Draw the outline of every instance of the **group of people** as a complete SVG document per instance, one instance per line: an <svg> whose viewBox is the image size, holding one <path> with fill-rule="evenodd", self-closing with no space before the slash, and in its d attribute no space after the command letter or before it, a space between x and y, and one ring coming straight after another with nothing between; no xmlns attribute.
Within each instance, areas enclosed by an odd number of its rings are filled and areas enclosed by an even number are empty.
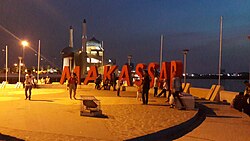
<svg viewBox="0 0 250 141"><path fill-rule="evenodd" d="M163 81L163 86L162 90L158 95L158 85L159 83L158 78L159 77L155 76L154 81L154 96L160 97L163 93L166 98L166 94L167 90L169 91L168 98L167 97L167 102L169 102L171 95L175 98L177 98L179 101L181 105L180 111L181 110L185 110L185 107L180 97L180 94L182 90L181 79L180 77L174 77L172 81L172 86L171 90L169 89L168 82L165 78ZM151 81L147 70L144 70L142 88L142 100L143 104L148 104L148 95L150 87L150 81ZM171 102L170 105L171 108L175 107L174 106L174 102ZM139 91L140 87L138 87L138 89ZM138 92L137 91L137 96L138 94Z"/></svg>
<svg viewBox="0 0 250 141"><path fill-rule="evenodd" d="M118 90L116 88L117 82L117 78L115 74L113 74L111 80L107 78L105 79L102 86L101 85L102 81L102 77L101 74L99 74L95 81L95 89L99 90L103 89L106 90L110 90L110 89L112 86L114 91Z"/></svg>
<svg viewBox="0 0 250 141"><path fill-rule="evenodd" d="M123 80L119 80L116 76L117 75L113 74L111 79L110 81L107 77L104 81L101 87L102 79L100 74L99 74L95 81L95 89L99 90L103 89L106 90L110 90L111 88L112 87L113 87L113 91L117 91L117 96L120 96L120 91L124 81Z"/></svg>
<svg viewBox="0 0 250 141"><path fill-rule="evenodd" d="M162 83L163 83L161 92L158 95L158 87L159 81L157 76L155 76L154 81L153 88L154 86L154 95L155 97L159 97L163 95L166 97L167 90L168 92L167 100L166 101L170 103L170 107L173 108L174 106L173 100L171 103L171 96L178 99L182 107L179 109L184 111L185 107L180 97L180 93L182 92L181 78L179 77L174 77L172 81L172 87L170 90L168 83L168 82L165 78ZM244 83L246 87L244 92L240 92L239 94L235 96L231 105L236 109L250 115L250 84L248 81L244 81ZM103 90L110 90L110 87L113 86L113 90L117 92L117 96L120 96L120 87L121 87L123 83L122 79L120 82L116 77L113 77L113 80L106 79L102 86L100 85L102 81L101 76L100 74L96 79L95 84L96 84L95 88L99 90L103 88L105 89ZM148 104L148 98L150 86L150 81L151 81L147 70L145 70L144 69L142 81L143 79L142 85L138 88L137 95L137 99L140 93L141 93L142 96L142 100L143 104ZM35 84L34 77L31 73L30 69L29 71L28 69L26 76L25 74L25 79L24 83L25 87L25 100L29 99L30 101L31 99L31 91ZM70 78L69 78L67 86L69 90L69 95L71 100L73 96L74 99L76 99L76 92L78 81L77 77L75 73L72 73ZM72 92L73 90L73 94L72 96Z"/></svg>
<svg viewBox="0 0 250 141"><path fill-rule="evenodd" d="M31 70L27 70L27 72L25 76L24 84L25 92L25 100L29 99L30 100L31 100L32 90L33 87L36 87L36 84L35 79L31 72ZM68 81L67 88L68 86L69 91L70 99L72 99L72 90L73 92L73 98L76 99L76 92L78 81L77 77L75 73L72 73ZM48 78L49 78L50 77L45 77ZM48 79L46 80L50 81Z"/></svg>
<svg viewBox="0 0 250 141"><path fill-rule="evenodd" d="M244 81L245 87L245 88L244 92L239 92L239 94L235 96L235 98L233 100L231 106L232 104L232 108L233 107L241 112L243 112L249 115L250 117L250 83L248 81Z"/></svg>

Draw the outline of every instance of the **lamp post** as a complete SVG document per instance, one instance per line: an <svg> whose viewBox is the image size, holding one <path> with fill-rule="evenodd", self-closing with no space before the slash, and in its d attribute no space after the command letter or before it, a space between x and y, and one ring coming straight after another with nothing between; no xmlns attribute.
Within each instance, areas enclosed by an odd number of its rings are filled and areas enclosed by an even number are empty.
<svg viewBox="0 0 250 141"><path fill-rule="evenodd" d="M19 72L18 81L20 84L21 71L21 63L22 57L18 57L19 61Z"/></svg>
<svg viewBox="0 0 250 141"><path fill-rule="evenodd" d="M23 64L24 66L24 61L25 51L25 47L29 45L28 41L24 40L22 41L21 42L22 46L23 46L22 50L22 54Z"/></svg>
<svg viewBox="0 0 250 141"><path fill-rule="evenodd" d="M103 63L104 59L104 53L103 40L102 42L102 46L101 44L102 48L101 46L102 54L102 66L104 66L104 61Z"/></svg>
<svg viewBox="0 0 250 141"><path fill-rule="evenodd" d="M37 62L38 60L37 65L38 65L37 68L37 82L39 79L39 75L40 61L40 41L39 39L38 46L38 53L37 58L38 56L37 60L38 58Z"/></svg>
<svg viewBox="0 0 250 141"><path fill-rule="evenodd" d="M186 84L186 72L187 68L186 70L187 66L187 53L190 51L188 49L184 49L183 52L184 58L184 62L183 60L184 64L184 84Z"/></svg>
<svg viewBox="0 0 250 141"><path fill-rule="evenodd" d="M6 83L8 83L8 46L6 44L6 66L5 64L6 68L6 73L5 75L6 79Z"/></svg>
<svg viewBox="0 0 250 141"><path fill-rule="evenodd" d="M161 68L163 55L163 42L164 36L162 34L161 36L160 49L160 70Z"/></svg>

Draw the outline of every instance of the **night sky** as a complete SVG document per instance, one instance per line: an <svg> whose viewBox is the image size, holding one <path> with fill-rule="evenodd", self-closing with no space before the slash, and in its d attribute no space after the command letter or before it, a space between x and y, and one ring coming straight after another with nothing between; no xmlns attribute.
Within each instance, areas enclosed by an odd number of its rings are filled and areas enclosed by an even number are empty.
<svg viewBox="0 0 250 141"><path fill-rule="evenodd" d="M182 50L187 48L191 51L188 54L187 73L218 73L219 45L219 38L220 16L223 16L223 53L222 67L227 72L236 72L249 71L250 59L250 41L247 37L250 33L250 0L144 0L0 0L0 46L1 50L7 45L9 46L9 56L10 66L19 61L17 57L22 55L21 45L17 38L27 40L31 43L31 47L37 50L38 40L41 39L41 53L50 61L60 68L62 63L60 52L63 48L67 47L69 43L69 26L73 25L74 31L74 50L81 48L82 21L85 18L87 22L87 33L88 39L94 37L101 41L104 41L105 57L116 59L117 64L120 66L127 62L127 55L133 55L132 62L137 63L159 62L160 46L160 34L164 35L163 61L178 60L183 60ZM29 67L36 66L37 58L31 49L25 49L25 60ZM0 67L4 68L5 56L2 50L0 56ZM44 65L48 63L43 60ZM9 33L5 30L3 28L7 29Z"/></svg>

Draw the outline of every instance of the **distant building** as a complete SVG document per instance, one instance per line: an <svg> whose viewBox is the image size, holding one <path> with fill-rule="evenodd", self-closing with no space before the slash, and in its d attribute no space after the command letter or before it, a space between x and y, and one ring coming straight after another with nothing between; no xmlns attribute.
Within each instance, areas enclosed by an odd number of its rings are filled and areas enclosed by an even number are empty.
<svg viewBox="0 0 250 141"><path fill-rule="evenodd" d="M71 72L72 72L74 67L76 66L80 66L81 72L81 78L86 76L87 75L87 71L91 68L89 67L94 65L98 67L98 72L103 72L103 67L101 66L105 65L103 61L104 59L104 48L102 47L102 43L94 37L89 40L87 40L87 36L86 34L87 28L86 21L84 18L83 25L82 42L82 46L80 49L76 49L76 51L73 47L73 30L72 26L70 26L69 45L69 46L64 48L61 52L63 61L63 70L65 66L68 66Z"/></svg>
<svg viewBox="0 0 250 141"><path fill-rule="evenodd" d="M101 42L94 37L92 38L91 39L87 41L86 45L87 61L87 70L89 70L89 67L93 65L98 66L96 67L101 67L103 65L104 55L104 50L102 46Z"/></svg>

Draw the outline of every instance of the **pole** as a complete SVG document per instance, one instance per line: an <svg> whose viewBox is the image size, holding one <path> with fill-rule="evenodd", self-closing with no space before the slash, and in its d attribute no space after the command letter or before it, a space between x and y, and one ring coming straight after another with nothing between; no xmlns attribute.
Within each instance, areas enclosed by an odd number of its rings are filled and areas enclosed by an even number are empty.
<svg viewBox="0 0 250 141"><path fill-rule="evenodd" d="M21 63L22 57L18 57L19 61L19 74L18 81L20 84L21 71Z"/></svg>
<svg viewBox="0 0 250 141"><path fill-rule="evenodd" d="M37 65L38 65L37 68L37 82L39 79L39 75L40 61L40 41L39 39L38 46L38 55L36 56L38 56L37 60L38 58L37 62L38 60Z"/></svg>
<svg viewBox="0 0 250 141"><path fill-rule="evenodd" d="M25 46L23 46L22 58L23 66L25 62L24 63L25 50Z"/></svg>
<svg viewBox="0 0 250 141"><path fill-rule="evenodd" d="M184 49L183 52L184 58L183 63L184 61L184 83L186 86L186 81L187 67L187 54L189 51L189 49Z"/></svg>
<svg viewBox="0 0 250 141"><path fill-rule="evenodd" d="M102 42L102 68L104 65L104 61L103 63L104 59L104 53L103 40ZM103 67L103 69L104 69L104 68Z"/></svg>
<svg viewBox="0 0 250 141"><path fill-rule="evenodd" d="M221 70L222 56L222 34L223 22L223 18L221 15L220 20L220 45L219 60L219 72L218 85L221 85L220 80L221 82Z"/></svg>
<svg viewBox="0 0 250 141"><path fill-rule="evenodd" d="M249 65L249 84L250 82L250 63Z"/></svg>
<svg viewBox="0 0 250 141"><path fill-rule="evenodd" d="M6 44L6 77L5 75L6 79L6 84L8 81L8 46Z"/></svg>
<svg viewBox="0 0 250 141"><path fill-rule="evenodd" d="M186 58L187 54L185 52L184 54L184 84L186 84Z"/></svg>
<svg viewBox="0 0 250 141"><path fill-rule="evenodd" d="M161 68L162 63L163 49L163 35L161 35L161 39L160 48L160 70Z"/></svg>
<svg viewBox="0 0 250 141"><path fill-rule="evenodd" d="M250 62L249 64L249 84L250 82ZM248 35L248 39L250 40L250 35Z"/></svg>

